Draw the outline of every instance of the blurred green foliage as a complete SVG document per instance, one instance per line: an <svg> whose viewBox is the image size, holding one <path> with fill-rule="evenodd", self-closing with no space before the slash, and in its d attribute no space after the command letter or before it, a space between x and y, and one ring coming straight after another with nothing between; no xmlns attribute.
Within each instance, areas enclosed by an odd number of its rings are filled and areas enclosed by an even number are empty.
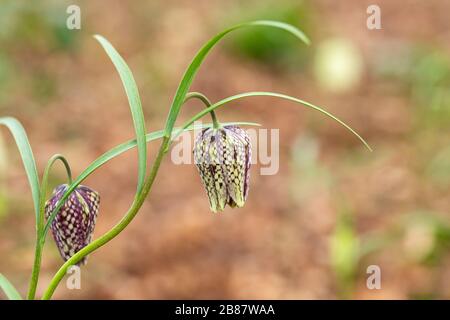
<svg viewBox="0 0 450 320"><path fill-rule="evenodd" d="M76 52L80 32L67 29L66 24L67 15L66 11L69 1L44 0L38 5L30 5L25 1L17 1L7 0L2 2L0 10L0 104L5 107L12 102L11 92L21 92L22 96L30 95L33 99L27 107L29 111L34 110L33 106L45 106L50 100L56 96L58 87L58 80L47 64L50 58L54 60L58 53L64 54L66 57L68 53ZM25 66L22 61L31 62Z"/></svg>
<svg viewBox="0 0 450 320"><path fill-rule="evenodd" d="M412 137L412 141L417 147L419 152L417 157L420 167L421 174L425 180L431 182L434 186L443 190L448 189L450 182L450 151L449 147L450 133L450 59L439 50L422 49L416 51L412 60L413 62L409 76L409 80L411 99L416 106L415 119L415 131Z"/></svg>
<svg viewBox="0 0 450 320"><path fill-rule="evenodd" d="M397 230L386 229L381 232L366 234L359 234L356 226L357 220L357 216L354 211L345 203L341 201L344 196L340 196L337 201L340 208L336 220L335 226L330 238L330 263L336 278L337 289L337 293L340 298L347 299L352 298L355 291L356 282L360 278L366 280L367 276L366 270L368 266L372 264L374 260L366 261L371 255L379 252L389 246L393 245L401 239Z"/></svg>
<svg viewBox="0 0 450 320"><path fill-rule="evenodd" d="M353 292L359 260L360 242L359 238L354 227L354 223L352 215L350 211L343 209L338 215L334 231L331 237L330 248L330 262L335 273L338 287L338 294L343 298L350 298L351 291Z"/></svg>
<svg viewBox="0 0 450 320"><path fill-rule="evenodd" d="M57 91L57 85L56 80L51 73L41 70L36 70L32 75L30 86L31 91L34 97L38 103L43 104L47 103L48 101L56 95Z"/></svg>
<svg viewBox="0 0 450 320"><path fill-rule="evenodd" d="M428 164L426 168L426 174L427 178L437 185L445 189L450 188L450 145L445 148L438 151Z"/></svg>
<svg viewBox="0 0 450 320"><path fill-rule="evenodd" d="M73 50L76 46L77 32L66 28L66 8L70 3L67 1L62 1L42 0L39 6L34 6L25 1L17 1L7 0L2 2L0 9L0 43L14 47L20 44L26 44L28 49L37 49L39 48L47 50L50 46L50 50Z"/></svg>
<svg viewBox="0 0 450 320"><path fill-rule="evenodd" d="M445 55L437 50L430 52L420 52L415 60L410 80L411 82L413 99L418 103L420 110L418 116L421 123L428 127L449 129L450 125L450 59Z"/></svg>
<svg viewBox="0 0 450 320"><path fill-rule="evenodd" d="M1 53L0 51L0 107L1 109L1 104L7 100L8 96L8 87L13 76L14 71L13 69L13 65L7 55Z"/></svg>
<svg viewBox="0 0 450 320"><path fill-rule="evenodd" d="M406 46L399 52L388 54L376 68L376 73L380 76L394 80L397 85L403 85L412 100L417 107L416 118L418 127L433 130L447 129L450 125L450 58L438 48L414 45L415 46Z"/></svg>
<svg viewBox="0 0 450 320"><path fill-rule="evenodd" d="M265 28L243 30L233 36L228 47L233 54L243 56L253 61L258 61L262 64L271 66L282 71L303 69L306 65L311 50L300 44L297 39L288 34L281 33L277 30L273 30ZM232 19L240 22L244 21L269 19L282 21L298 27L308 36L311 34L312 10L306 1L292 1L285 0L281 1L249 2L240 8L239 12L232 15Z"/></svg>
<svg viewBox="0 0 450 320"><path fill-rule="evenodd" d="M388 51L386 55L376 67L375 72L385 79L392 80L392 84L402 89L401 93L408 97L413 108L414 125L409 136L409 140L415 151L414 161L419 174L422 178L422 182L429 185L438 190L445 192L450 185L450 145L450 57L441 49L429 46L416 44L409 45L403 45L395 50Z"/></svg>
<svg viewBox="0 0 450 320"><path fill-rule="evenodd" d="M338 293L341 298L351 298L358 277L366 278L365 269L370 263L364 263L371 255L375 255L388 248L400 248L399 254L403 259L407 259L412 263L420 264L431 268L440 264L450 249L450 223L442 218L442 214L426 210L420 210L408 213L396 224L391 227L372 234L359 235L355 227L354 213L347 209L341 209L336 221L335 227L330 240L330 262L336 277L336 281L338 288ZM434 298L437 291L433 287L431 292L411 293L411 298L422 299Z"/></svg>

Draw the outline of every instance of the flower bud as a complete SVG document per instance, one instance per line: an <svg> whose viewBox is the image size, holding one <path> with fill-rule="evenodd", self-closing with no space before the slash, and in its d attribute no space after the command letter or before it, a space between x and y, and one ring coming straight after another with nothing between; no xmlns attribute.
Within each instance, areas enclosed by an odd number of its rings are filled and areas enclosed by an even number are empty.
<svg viewBox="0 0 450 320"><path fill-rule="evenodd" d="M227 203L230 207L243 207L248 195L249 186L251 151L251 145L250 138L244 130L236 126L230 126L218 128L208 128L203 130L196 139L193 152L195 163L199 171L202 182L206 190L210 203L210 207L213 212L223 211Z"/></svg>
<svg viewBox="0 0 450 320"><path fill-rule="evenodd" d="M66 261L76 253L91 242L99 207L99 202L100 198L97 192L85 186L80 185L73 191L57 213L51 224L51 230L61 256ZM62 197L68 187L67 183L59 186L54 190L51 198L46 202L45 209L46 218L48 219ZM86 263L87 257L85 257L80 261L81 265Z"/></svg>

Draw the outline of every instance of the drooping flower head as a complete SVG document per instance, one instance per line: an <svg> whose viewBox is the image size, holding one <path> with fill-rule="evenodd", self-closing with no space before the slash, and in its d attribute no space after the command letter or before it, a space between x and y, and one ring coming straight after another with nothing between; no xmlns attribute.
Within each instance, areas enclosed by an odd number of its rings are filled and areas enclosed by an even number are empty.
<svg viewBox="0 0 450 320"><path fill-rule="evenodd" d="M193 152L195 163L198 169L209 199L210 207L213 212L223 211L227 203L230 207L243 207L248 195L249 186L251 151L251 144L250 139L246 132L237 126L230 125L217 128L208 128L203 130L196 139Z"/></svg>
<svg viewBox="0 0 450 320"><path fill-rule="evenodd" d="M80 185L73 191L57 213L51 225L51 230L56 243L62 258L66 261L76 253L91 242L95 226L99 205L100 198L97 192L85 186ZM47 220L68 187L67 183L59 186L54 190L51 198L46 203L45 210ZM81 265L86 263L87 257L85 257L80 261Z"/></svg>

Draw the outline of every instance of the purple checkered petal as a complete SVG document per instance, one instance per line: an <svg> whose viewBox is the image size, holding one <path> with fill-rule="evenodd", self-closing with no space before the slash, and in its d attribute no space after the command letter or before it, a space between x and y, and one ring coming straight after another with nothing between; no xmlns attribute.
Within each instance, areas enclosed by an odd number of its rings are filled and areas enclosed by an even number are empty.
<svg viewBox="0 0 450 320"><path fill-rule="evenodd" d="M66 261L76 253L92 241L92 237L94 230L99 207L100 196L97 192L85 186L80 185L70 195L58 212L51 224L51 230L61 256ZM47 220L69 186L65 184L57 187L54 191L51 198L47 202L45 208L45 213ZM85 264L87 260L85 256L80 263Z"/></svg>
<svg viewBox="0 0 450 320"><path fill-rule="evenodd" d="M211 210L215 212L223 211L227 204L232 207L242 207L247 199L249 187L250 170L251 148L250 138L244 130L236 126L225 126L218 129L211 128L205 129L200 133L196 139L193 152L195 163L199 171L201 179L208 196Z"/></svg>

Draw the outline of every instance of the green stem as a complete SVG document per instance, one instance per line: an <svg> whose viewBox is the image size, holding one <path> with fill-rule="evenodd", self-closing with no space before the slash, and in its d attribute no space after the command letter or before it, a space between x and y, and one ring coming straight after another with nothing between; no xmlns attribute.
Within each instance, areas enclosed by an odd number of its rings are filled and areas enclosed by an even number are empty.
<svg viewBox="0 0 450 320"><path fill-rule="evenodd" d="M170 143L170 138L164 137L149 175L145 181L143 187L142 192L138 194L125 216L109 231L79 251L63 264L52 279L42 298L43 300L47 300L51 298L58 285L66 273L68 268L77 263L84 257L90 253L96 250L114 238L127 227L136 215L143 204L151 189L161 164L163 158Z"/></svg>
<svg viewBox="0 0 450 320"><path fill-rule="evenodd" d="M29 300L34 300L38 283L39 276L40 272L42 256L43 242L40 237L40 232L38 232L36 237L35 254L32 272L31 278L30 280L28 293L27 298Z"/></svg>
<svg viewBox="0 0 450 320"><path fill-rule="evenodd" d="M168 136L164 136L159 150L149 175L145 181L143 187L142 192L139 193L123 218L109 231L79 251L63 264L54 276L51 281L42 298L43 300L47 300L51 298L54 292L70 266L74 265L87 255L91 253L104 245L114 238L124 230L136 215L143 204L150 191L157 174L163 158L167 152L171 142L171 132ZM189 99L196 98L202 101L207 107L211 106L211 103L205 95L197 92L193 92L186 95L184 102L188 101ZM214 128L219 128L220 124L217 119L213 110L210 114L211 114Z"/></svg>
<svg viewBox="0 0 450 320"><path fill-rule="evenodd" d="M45 169L42 180L40 192L39 207L39 222L37 228L36 235L36 239L35 254L33 266L32 273L29 285L29 289L27 297L30 300L34 300L38 283L41 265L43 247L45 243L45 238L43 235L44 223L45 207L46 195L46 191L48 183L48 177L51 169L55 162L59 160L64 164L66 171L68 176L69 184L72 183L72 176L70 167L68 162L65 157L59 154L54 154L49 160Z"/></svg>
<svg viewBox="0 0 450 320"><path fill-rule="evenodd" d="M205 104L206 108L208 108L212 105L210 101L206 96L201 93L197 92L191 92L186 95L184 102L184 103L191 99L195 98L200 100ZM214 110L211 110L210 114L212 119L214 129L216 129L220 128L220 124L218 121L215 113Z"/></svg>
<svg viewBox="0 0 450 320"><path fill-rule="evenodd" d="M45 293L42 299L50 299L59 283L66 273L68 268L80 261L83 257L99 248L118 235L132 220L142 205L151 188L161 163L162 158L170 146L171 138L175 139L183 130L179 130L172 138L173 127L168 126L167 132L164 131L163 141L161 145L156 159L153 165L149 176L144 183L143 192L137 196L131 207L123 218L115 227L99 238L78 252L67 261L61 267L55 275ZM218 102L203 110L184 124L183 129L187 128L193 123L208 113L219 107L224 105L229 102L245 97L260 96L270 96L284 99L299 103L324 114L338 122L359 138L366 146L370 151L371 149L365 140L350 127L342 121L323 109L309 103L305 101L281 94L266 92L250 92L228 97ZM198 98L208 104L208 100L202 95L193 93L189 98ZM188 96L182 101L186 101Z"/></svg>
<svg viewBox="0 0 450 320"><path fill-rule="evenodd" d="M325 110L306 101L293 97L283 94L271 92L247 92L228 97L222 100L215 103L209 107L203 110L196 115L188 121L182 126L182 130L178 131L178 133L174 135L173 140L177 138L182 131L183 130L205 115L218 108L230 102L240 99L249 97L266 96L279 98L301 104L309 108L317 111L323 114L337 122L344 127L359 139L366 147L369 151L373 151L369 144L354 130L348 125L344 122L332 114Z"/></svg>

